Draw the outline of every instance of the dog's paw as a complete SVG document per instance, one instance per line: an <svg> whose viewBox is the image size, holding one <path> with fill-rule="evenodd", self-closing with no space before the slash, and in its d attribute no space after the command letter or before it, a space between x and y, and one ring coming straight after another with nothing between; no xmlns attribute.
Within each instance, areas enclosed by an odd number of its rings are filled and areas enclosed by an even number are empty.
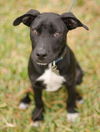
<svg viewBox="0 0 100 132"><path fill-rule="evenodd" d="M82 99L78 100L77 101L78 104L83 104L84 102L84 100Z"/></svg>
<svg viewBox="0 0 100 132"><path fill-rule="evenodd" d="M79 113L68 113L67 116L67 120L71 122L75 122L78 117L79 117Z"/></svg>
<svg viewBox="0 0 100 132"><path fill-rule="evenodd" d="M41 121L35 121L33 122L32 120L31 125L33 127L40 127L41 125Z"/></svg>
<svg viewBox="0 0 100 132"><path fill-rule="evenodd" d="M19 105L19 109L25 110L26 109L29 107L29 104L28 104L21 102Z"/></svg>

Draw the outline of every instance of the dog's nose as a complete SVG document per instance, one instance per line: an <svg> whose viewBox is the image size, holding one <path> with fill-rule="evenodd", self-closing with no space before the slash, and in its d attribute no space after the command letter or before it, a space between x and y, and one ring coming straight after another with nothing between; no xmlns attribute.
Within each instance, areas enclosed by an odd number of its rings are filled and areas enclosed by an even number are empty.
<svg viewBox="0 0 100 132"><path fill-rule="evenodd" d="M42 49L43 50L38 50L36 54L39 59L44 59L47 55L46 51Z"/></svg>

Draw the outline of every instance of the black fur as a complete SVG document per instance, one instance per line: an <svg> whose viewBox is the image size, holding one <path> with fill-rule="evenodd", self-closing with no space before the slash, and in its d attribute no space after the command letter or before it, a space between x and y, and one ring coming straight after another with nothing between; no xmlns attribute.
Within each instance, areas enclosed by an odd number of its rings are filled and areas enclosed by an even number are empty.
<svg viewBox="0 0 100 132"><path fill-rule="evenodd" d="M62 14L62 15L57 14L53 13L41 13L41 15L38 11L34 10L30 10L25 14L17 18L16 19L13 24L16 26L20 24L21 22L26 25L30 27L30 36L32 43L32 50L29 61L28 69L29 77L31 81L32 87L34 91L35 108L32 114L32 117L33 121L42 120L43 120L44 104L42 98L42 92L45 87L46 89L46 87L43 83L43 82L36 81L37 78L43 74L45 70L48 66L48 64L57 59L63 52L66 47L66 53L61 61L60 61L56 64L58 69L59 69L60 75L61 75L67 80L64 84L68 92L68 98L66 102L67 108L68 113L73 113L77 112L76 100L78 100L82 99L82 98L76 89L76 85L80 84L82 81L83 76L83 72L76 59L72 51L68 46L66 43L66 35L69 31L78 27L82 27L88 30L88 28L77 19L71 12ZM28 98L30 97L28 95L25 101L25 97L22 101L24 100L24 103L29 103L31 101ZM45 66L41 66L36 63L47 63L47 65ZM27 101L28 99L30 101L28 102Z"/></svg>

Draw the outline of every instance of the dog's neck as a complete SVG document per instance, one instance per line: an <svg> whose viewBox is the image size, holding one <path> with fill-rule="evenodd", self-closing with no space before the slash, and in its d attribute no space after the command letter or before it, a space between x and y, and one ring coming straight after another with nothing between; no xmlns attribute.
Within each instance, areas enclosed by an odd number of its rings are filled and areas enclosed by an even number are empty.
<svg viewBox="0 0 100 132"><path fill-rule="evenodd" d="M65 46L62 52L61 52L59 57L49 64L49 66L54 66L61 61L62 61L65 56L67 52L67 48Z"/></svg>
<svg viewBox="0 0 100 132"><path fill-rule="evenodd" d="M51 69L53 69L51 70L57 74L59 74L60 70L59 72L59 65L61 61L62 63L65 59L66 54L67 56L67 60L66 60L69 66L70 62L70 54L68 49L65 45L64 49L58 58L52 62L47 66Z"/></svg>

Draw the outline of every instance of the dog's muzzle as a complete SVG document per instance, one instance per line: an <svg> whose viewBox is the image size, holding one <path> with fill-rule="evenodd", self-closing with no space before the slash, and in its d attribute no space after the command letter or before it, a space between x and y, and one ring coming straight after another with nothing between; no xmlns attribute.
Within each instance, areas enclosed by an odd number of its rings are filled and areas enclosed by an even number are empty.
<svg viewBox="0 0 100 132"><path fill-rule="evenodd" d="M67 49L65 48L63 52L60 56L60 57L48 64L47 63L37 63L38 65L43 66L47 66L48 65L49 67L57 67L57 65L56 64L63 60L64 57L66 53ZM56 68L54 68L54 69L55 69Z"/></svg>

